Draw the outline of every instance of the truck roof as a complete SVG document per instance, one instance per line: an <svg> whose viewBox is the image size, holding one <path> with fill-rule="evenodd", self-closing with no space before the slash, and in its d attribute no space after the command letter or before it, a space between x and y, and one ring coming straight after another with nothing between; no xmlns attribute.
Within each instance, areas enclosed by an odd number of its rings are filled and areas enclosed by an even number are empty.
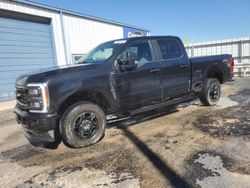
<svg viewBox="0 0 250 188"><path fill-rule="evenodd" d="M180 38L176 36L141 36L143 37L138 37L124 38L114 40L110 40L113 41L122 40L131 41L141 39L160 39L164 38L171 39L180 40Z"/></svg>

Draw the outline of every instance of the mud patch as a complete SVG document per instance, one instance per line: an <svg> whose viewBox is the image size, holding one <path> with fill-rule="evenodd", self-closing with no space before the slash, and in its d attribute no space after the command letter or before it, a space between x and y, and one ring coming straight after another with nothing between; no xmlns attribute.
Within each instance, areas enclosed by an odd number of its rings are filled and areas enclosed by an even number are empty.
<svg viewBox="0 0 250 188"><path fill-rule="evenodd" d="M233 165L228 167L228 169L229 171L241 174L248 174L249 176L250 172L250 168L249 165L250 167L249 161L246 163L238 162Z"/></svg>
<svg viewBox="0 0 250 188"><path fill-rule="evenodd" d="M0 153L0 156L6 159L11 159L13 161L19 161L33 157L39 155L44 154L44 150L36 148L30 145L24 145L10 150L4 151Z"/></svg>
<svg viewBox="0 0 250 188"><path fill-rule="evenodd" d="M139 187L139 180L135 178L132 174L128 173L111 173L109 174L104 171L96 170L93 169L91 170L81 166L68 165L70 166L59 167L50 172L46 172L38 174L23 182L23 184L16 186L25 187L23 186L34 187L58 187L56 188L63 187L118 187L129 187L134 188Z"/></svg>
<svg viewBox="0 0 250 188"><path fill-rule="evenodd" d="M230 95L229 98L232 99L232 100L237 102L241 104L241 105L244 104L249 103L250 101L250 96L249 98L250 94L250 89L245 89L241 91L240 92L240 93L234 95Z"/></svg>
<svg viewBox="0 0 250 188"><path fill-rule="evenodd" d="M198 117L196 121L194 122L194 126L205 132L209 133L212 136L216 137L233 136L242 136L249 139L250 137L250 104L246 105L248 106L238 107L240 106L234 107L232 107L221 110L216 113L210 113L207 115Z"/></svg>
<svg viewBox="0 0 250 188"><path fill-rule="evenodd" d="M219 166L215 167L213 168L215 169L208 168L204 168L204 164L200 163L199 160L204 158L208 156L215 157L220 156L220 157L223 162L224 167L230 168L233 166L234 162L232 159L230 159L223 155L215 152L209 151L201 151L199 152L194 154L188 158L185 162L185 168L189 170L186 171L188 171L185 175L185 179L189 180L187 181L189 182L196 187L197 187L196 181L199 180L203 180L207 177L214 176L220 176L220 174L216 171L214 171L218 169L216 168L220 168Z"/></svg>
<svg viewBox="0 0 250 188"><path fill-rule="evenodd" d="M63 167L59 167L55 169L51 172L49 173L49 177L50 176L54 177L55 175L56 174L62 172L69 174L73 172L80 171L84 168L80 166L61 166Z"/></svg>
<svg viewBox="0 0 250 188"><path fill-rule="evenodd" d="M84 164L87 168L94 169L104 170L109 173L122 173L120 172L126 173L130 173L137 177L139 177L139 172L141 168L137 162L138 160L136 156L132 150L120 148L119 150L109 152L105 153L105 157L101 156L98 157L93 159L88 159Z"/></svg>
<svg viewBox="0 0 250 188"><path fill-rule="evenodd" d="M249 89L245 89L234 95L230 95L227 99L231 99L229 101L225 101L225 97L222 97L222 101L218 102L220 103L224 103L220 106L223 106L227 108L220 110L215 111L217 112L212 112L204 116L202 116L198 117L196 122L193 124L205 132L208 132L210 135L218 137L219 136L231 135L234 136L244 136L249 137L250 131L250 91Z"/></svg>
<svg viewBox="0 0 250 188"><path fill-rule="evenodd" d="M29 167L38 166L42 167L51 165L54 166L62 161L72 161L76 158L83 157L83 158L87 158L100 155L108 150L110 150L110 144L108 143L103 142L103 143L100 142L96 144L82 149L75 149L63 147L59 149L53 150L41 148L37 148L31 145L26 145L9 150L0 153L0 157L4 159L9 159L15 162L24 167ZM113 144L112 150L116 150L117 147L118 149L118 144Z"/></svg>
<svg viewBox="0 0 250 188"><path fill-rule="evenodd" d="M146 143L148 143L152 144L156 143L161 147L159 148L163 148L167 150L170 149L173 143L177 143L179 141L173 140L175 141L171 141L169 136L164 133L160 132L155 134L154 134L148 138L147 137Z"/></svg>
<svg viewBox="0 0 250 188"><path fill-rule="evenodd" d="M250 176L242 174L235 173L228 170L228 169L232 169L236 162L222 154L212 151L201 151L191 156L186 162L186 167L188 170L186 177L194 187L250 187L249 179L250 181Z"/></svg>

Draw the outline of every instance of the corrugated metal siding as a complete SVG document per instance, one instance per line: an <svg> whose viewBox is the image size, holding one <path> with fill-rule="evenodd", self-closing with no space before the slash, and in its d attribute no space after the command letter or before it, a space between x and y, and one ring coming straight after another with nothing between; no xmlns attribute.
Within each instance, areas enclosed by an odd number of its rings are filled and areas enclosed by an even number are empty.
<svg viewBox="0 0 250 188"><path fill-rule="evenodd" d="M86 53L94 47L102 42L114 39L122 38L123 36L123 28L121 27L100 22L89 20L83 19L75 16L69 15L63 15L63 17L65 32L67 50L69 54L84 54Z"/></svg>
<svg viewBox="0 0 250 188"><path fill-rule="evenodd" d="M209 42L193 43L185 46L189 57L196 56L216 55L221 54L232 54L232 55L235 59L235 68L234 72L239 75L241 75L244 71L248 74L250 75L250 37L241 37L243 38L238 38L225 40L211 41Z"/></svg>
<svg viewBox="0 0 250 188"><path fill-rule="evenodd" d="M3 18L0 17L0 100L14 98L15 96L15 81L18 76L27 72L56 65L55 60L54 53L53 44L50 25L17 20L13 19Z"/></svg>
<svg viewBox="0 0 250 188"><path fill-rule="evenodd" d="M0 1L0 9L2 9L19 12L29 14L46 17L51 18L52 22L51 25L53 29L53 37L56 48L55 47L56 53L56 58L58 62L59 65L64 65L66 64L65 60L64 47L63 41L62 30L60 19L60 15L58 12L44 9L44 8L35 7L30 5L21 4L13 1L3 0L5 1Z"/></svg>

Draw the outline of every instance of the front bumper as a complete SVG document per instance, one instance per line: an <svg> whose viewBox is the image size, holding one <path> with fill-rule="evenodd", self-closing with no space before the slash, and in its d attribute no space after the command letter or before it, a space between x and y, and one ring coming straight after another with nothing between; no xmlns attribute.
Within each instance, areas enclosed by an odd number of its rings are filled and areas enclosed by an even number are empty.
<svg viewBox="0 0 250 188"><path fill-rule="evenodd" d="M55 112L54 114L32 113L28 112L21 109L16 106L14 113L16 114L16 119L18 123L22 125L25 135L29 141L34 142L40 141L51 142L55 142L56 140L55 135L55 131L57 124L58 120L57 115Z"/></svg>

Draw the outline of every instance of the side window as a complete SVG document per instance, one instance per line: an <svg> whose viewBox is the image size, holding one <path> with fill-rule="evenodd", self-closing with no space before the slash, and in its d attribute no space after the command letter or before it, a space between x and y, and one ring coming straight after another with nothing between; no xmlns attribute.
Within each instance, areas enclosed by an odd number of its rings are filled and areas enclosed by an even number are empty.
<svg viewBox="0 0 250 188"><path fill-rule="evenodd" d="M158 42L162 56L162 59L170 59L177 58L181 57L182 53L181 49L177 41L175 40L158 40Z"/></svg>
<svg viewBox="0 0 250 188"><path fill-rule="evenodd" d="M152 56L149 44L147 41L137 41L139 42L135 42L131 43L123 53L132 52L136 55L137 59L135 63L136 63L138 67L139 67L147 63L152 61Z"/></svg>

